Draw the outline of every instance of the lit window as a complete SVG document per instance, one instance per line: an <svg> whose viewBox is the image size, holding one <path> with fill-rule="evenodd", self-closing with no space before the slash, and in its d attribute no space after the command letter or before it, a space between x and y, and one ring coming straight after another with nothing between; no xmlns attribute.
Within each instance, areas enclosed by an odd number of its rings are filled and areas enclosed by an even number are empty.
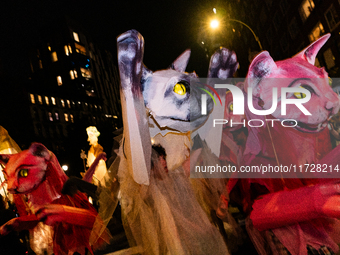
<svg viewBox="0 0 340 255"><path fill-rule="evenodd" d="M61 101L62 107L65 107L65 103L63 99L59 100Z"/></svg>
<svg viewBox="0 0 340 255"><path fill-rule="evenodd" d="M61 86L62 84L62 80L61 76L57 76L57 80L58 86Z"/></svg>
<svg viewBox="0 0 340 255"><path fill-rule="evenodd" d="M325 17L327 21L329 27L331 31L339 24L339 20L340 21L335 8L334 8L332 4L326 13L325 12Z"/></svg>
<svg viewBox="0 0 340 255"><path fill-rule="evenodd" d="M52 113L50 112L48 112L50 122L51 121L53 121Z"/></svg>
<svg viewBox="0 0 340 255"><path fill-rule="evenodd" d="M71 108L70 101L68 99L67 102L68 108Z"/></svg>
<svg viewBox="0 0 340 255"><path fill-rule="evenodd" d="M73 33L73 37L75 41L80 42L79 39L78 33L74 32Z"/></svg>
<svg viewBox="0 0 340 255"><path fill-rule="evenodd" d="M70 70L70 77L72 80L75 79L74 72L73 70Z"/></svg>
<svg viewBox="0 0 340 255"><path fill-rule="evenodd" d="M72 123L74 123L74 118L72 114L70 114L70 118Z"/></svg>
<svg viewBox="0 0 340 255"><path fill-rule="evenodd" d="M54 97L51 97L52 103L54 105L56 105L56 102Z"/></svg>
<svg viewBox="0 0 340 255"><path fill-rule="evenodd" d="M48 50L51 51L51 47L48 43Z"/></svg>
<svg viewBox="0 0 340 255"><path fill-rule="evenodd" d="M30 94L31 103L34 104L35 104L35 98L33 94Z"/></svg>
<svg viewBox="0 0 340 255"><path fill-rule="evenodd" d="M55 116L56 120L59 120L59 115L56 111Z"/></svg>
<svg viewBox="0 0 340 255"><path fill-rule="evenodd" d="M70 53L69 51L68 46L69 45L65 45L64 48L65 53L68 57Z"/></svg>
<svg viewBox="0 0 340 255"><path fill-rule="evenodd" d="M70 76L72 80L76 78L78 78L77 71L75 70L70 70Z"/></svg>
<svg viewBox="0 0 340 255"><path fill-rule="evenodd" d="M49 105L49 100L47 96L45 96L45 99L46 105Z"/></svg>
<svg viewBox="0 0 340 255"><path fill-rule="evenodd" d="M38 95L38 100L40 104L44 103L42 102L42 98L41 95Z"/></svg>
<svg viewBox="0 0 340 255"><path fill-rule="evenodd" d="M64 113L65 121L69 122L67 121L69 121L68 114L66 113Z"/></svg>
<svg viewBox="0 0 340 255"><path fill-rule="evenodd" d="M92 74L90 70L84 68L80 68L80 70L83 78L84 77L86 79L92 78Z"/></svg>
<svg viewBox="0 0 340 255"><path fill-rule="evenodd" d="M305 21L309 16L313 10L315 6L313 0L304 0L301 5L300 8L300 14L303 21Z"/></svg>
<svg viewBox="0 0 340 255"><path fill-rule="evenodd" d="M58 61L57 53L56 52L52 52L51 55L52 62L54 62Z"/></svg>
<svg viewBox="0 0 340 255"><path fill-rule="evenodd" d="M97 105L93 105L95 106L96 109L97 107Z"/></svg>
<svg viewBox="0 0 340 255"><path fill-rule="evenodd" d="M86 51L85 47L79 44L75 43L76 52L80 53L81 54L86 55Z"/></svg>
<svg viewBox="0 0 340 255"><path fill-rule="evenodd" d="M325 51L323 54L324 58L326 63L327 69L330 69L335 66L335 58L330 48L326 50Z"/></svg>
<svg viewBox="0 0 340 255"><path fill-rule="evenodd" d="M65 53L68 57L70 53L71 55L72 53L72 47L69 45L65 45L64 48Z"/></svg>
<svg viewBox="0 0 340 255"><path fill-rule="evenodd" d="M42 61L40 58L38 62L39 64L39 68L42 69L43 68Z"/></svg>
<svg viewBox="0 0 340 255"><path fill-rule="evenodd" d="M325 32L323 26L321 22L317 22L319 23L317 24L309 35L310 42L313 42L322 36Z"/></svg>

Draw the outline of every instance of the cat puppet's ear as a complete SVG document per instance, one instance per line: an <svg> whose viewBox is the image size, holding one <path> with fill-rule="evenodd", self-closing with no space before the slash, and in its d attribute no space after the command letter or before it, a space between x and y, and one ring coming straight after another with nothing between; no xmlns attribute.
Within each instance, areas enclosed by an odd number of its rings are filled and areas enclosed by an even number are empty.
<svg viewBox="0 0 340 255"><path fill-rule="evenodd" d="M255 89L259 84L260 80L267 77L271 74L277 70L277 66L274 61L273 59L267 51L263 51L260 53L254 58L249 67L247 77L245 84L245 90L246 92L248 87L254 88L253 89L253 95L258 96L259 96L260 91L259 89Z"/></svg>
<svg viewBox="0 0 340 255"><path fill-rule="evenodd" d="M311 44L306 48L299 53L294 56L295 57L299 57L307 61L311 64L314 65L315 63L315 59L319 51L322 47L327 41L330 37L330 33L326 34Z"/></svg>
<svg viewBox="0 0 340 255"><path fill-rule="evenodd" d="M30 147L29 146L29 151L32 155L45 158L48 162L51 158L51 155L48 149L43 145L39 143L32 143Z"/></svg>
<svg viewBox="0 0 340 255"><path fill-rule="evenodd" d="M189 50L184 51L171 65L171 68L179 72L185 72L185 70L189 61L190 56L191 54L191 50L187 49Z"/></svg>
<svg viewBox="0 0 340 255"><path fill-rule="evenodd" d="M4 165L5 167L6 165L7 164L9 160L12 155L13 154L0 154L0 164Z"/></svg>
<svg viewBox="0 0 340 255"><path fill-rule="evenodd" d="M248 72L247 78L259 78L259 79L267 77L270 74L277 68L277 66L274 61L270 55L267 51L264 51L260 53L255 57L250 65Z"/></svg>
<svg viewBox="0 0 340 255"><path fill-rule="evenodd" d="M143 84L146 79L154 73L144 65L143 64L141 78L141 83Z"/></svg>

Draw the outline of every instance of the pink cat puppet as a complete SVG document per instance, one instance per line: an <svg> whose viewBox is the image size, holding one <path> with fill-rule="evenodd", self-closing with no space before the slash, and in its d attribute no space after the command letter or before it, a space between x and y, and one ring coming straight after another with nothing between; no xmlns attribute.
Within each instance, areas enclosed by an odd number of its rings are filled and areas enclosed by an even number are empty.
<svg viewBox="0 0 340 255"><path fill-rule="evenodd" d="M326 251L330 254L338 252L339 234L339 223L336 218L340 218L340 193L339 182L333 179L338 175L316 171L303 176L306 170L305 164L320 164L327 167L335 167L339 162L339 147L332 150L329 131L327 127L328 120L339 111L339 98L329 85L328 75L324 68L317 68L314 64L317 53L331 35L327 34L316 41L292 58L276 62L271 57L267 51L262 52L255 57L250 66L245 84L245 91L252 91L253 111L246 107L245 111L247 119L259 119L263 121L264 125L257 127L248 127L249 134L241 166L296 166L298 171L282 172L273 177L267 174L250 179L230 179L231 198L233 193L240 195L242 204L245 212L250 215L247 222L247 229L250 236L260 254L278 254L279 247L286 252L293 254L306 254L310 252ZM284 97L290 100L295 99L295 104L287 104L285 116L282 101ZM296 92L281 93L282 88L306 89ZM267 110L271 114L263 115L253 114L257 110ZM274 103L273 87L277 88L277 96L278 100Z"/></svg>

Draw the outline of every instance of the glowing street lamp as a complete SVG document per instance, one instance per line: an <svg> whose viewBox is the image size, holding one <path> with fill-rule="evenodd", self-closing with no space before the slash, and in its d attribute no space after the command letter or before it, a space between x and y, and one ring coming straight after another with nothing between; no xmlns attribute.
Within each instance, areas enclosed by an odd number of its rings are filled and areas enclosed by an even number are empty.
<svg viewBox="0 0 340 255"><path fill-rule="evenodd" d="M218 28L220 23L219 22L217 19L213 19L210 23L210 26L213 30L214 29Z"/></svg>
<svg viewBox="0 0 340 255"><path fill-rule="evenodd" d="M241 21L240 20L232 19L231 20L230 18L225 21L233 21L241 24L248 28L250 30L259 46L260 50L262 51L263 49L259 39L256 35L255 33L248 25ZM219 27L220 23L218 19L214 18L210 23L210 27L215 30L216 29ZM214 7L214 12L216 15L216 10Z"/></svg>
<svg viewBox="0 0 340 255"><path fill-rule="evenodd" d="M62 168L65 172L66 171L68 170L68 166L67 165L63 165Z"/></svg>

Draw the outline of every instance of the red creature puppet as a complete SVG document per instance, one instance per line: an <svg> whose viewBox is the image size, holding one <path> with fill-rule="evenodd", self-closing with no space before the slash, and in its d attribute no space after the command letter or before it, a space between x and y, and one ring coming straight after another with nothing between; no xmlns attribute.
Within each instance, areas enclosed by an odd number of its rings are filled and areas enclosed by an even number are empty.
<svg viewBox="0 0 340 255"><path fill-rule="evenodd" d="M85 254L86 248L92 252L92 248L97 248L95 244L90 244L89 239L92 228L97 216L97 213L93 206L87 201L87 197L82 193L78 192L72 197L61 193L64 184L68 178L62 169L55 155L44 146L38 143L33 143L29 149L16 154L12 154L0 155L0 161L5 167L4 172L7 182L9 192L15 195L15 201L20 217L11 220L0 227L0 234L4 235L13 230L31 229L31 248L38 254L42 253L67 254L72 254L77 251L81 254Z"/></svg>

